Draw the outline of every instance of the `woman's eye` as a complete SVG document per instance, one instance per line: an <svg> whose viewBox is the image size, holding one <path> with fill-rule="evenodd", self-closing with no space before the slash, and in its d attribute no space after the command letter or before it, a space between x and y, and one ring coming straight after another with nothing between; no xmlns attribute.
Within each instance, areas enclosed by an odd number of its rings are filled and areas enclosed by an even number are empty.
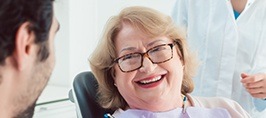
<svg viewBox="0 0 266 118"><path fill-rule="evenodd" d="M125 61L138 59L142 56L139 54L131 54L123 56L123 58L121 58L123 62L124 61Z"/></svg>
<svg viewBox="0 0 266 118"><path fill-rule="evenodd" d="M132 57L132 55L125 55L122 59L122 61L129 59L133 58Z"/></svg>
<svg viewBox="0 0 266 118"><path fill-rule="evenodd" d="M158 46L160 47L156 47L149 52L153 53L151 52L157 52L165 49L164 46Z"/></svg>

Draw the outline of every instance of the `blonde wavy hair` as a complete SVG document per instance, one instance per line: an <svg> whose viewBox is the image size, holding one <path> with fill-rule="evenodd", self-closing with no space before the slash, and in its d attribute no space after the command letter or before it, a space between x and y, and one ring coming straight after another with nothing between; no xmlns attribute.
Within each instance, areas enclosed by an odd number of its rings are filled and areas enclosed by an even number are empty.
<svg viewBox="0 0 266 118"><path fill-rule="evenodd" d="M194 90L194 86L192 78L194 75L198 64L194 57L196 56L190 52L187 45L185 38L185 32L176 26L170 16L168 16L160 12L150 8L138 6L128 7L124 9L116 16L112 16L109 20L106 25L101 39L96 48L90 57L89 61L91 69L97 80L98 84L98 91L99 97L98 99L101 106L105 108L114 109L114 110L120 108L124 109L129 106L120 94L117 89L114 85L114 64L113 60L118 57L115 50L115 40L118 34L123 28L123 23L130 23L134 27L151 37L166 36L174 41L178 43L177 50L180 54L181 58L184 64L184 73L181 91L184 94L190 93Z"/></svg>

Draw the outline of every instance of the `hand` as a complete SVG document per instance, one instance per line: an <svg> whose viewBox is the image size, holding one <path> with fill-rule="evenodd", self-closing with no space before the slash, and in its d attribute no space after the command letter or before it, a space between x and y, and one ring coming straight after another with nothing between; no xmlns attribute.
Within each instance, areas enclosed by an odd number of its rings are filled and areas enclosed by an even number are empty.
<svg viewBox="0 0 266 118"><path fill-rule="evenodd" d="M260 98L265 99L266 97L266 74L262 73L250 75L246 73L242 73L241 75L242 79L241 81L244 86L246 89L250 94L252 96L256 98Z"/></svg>

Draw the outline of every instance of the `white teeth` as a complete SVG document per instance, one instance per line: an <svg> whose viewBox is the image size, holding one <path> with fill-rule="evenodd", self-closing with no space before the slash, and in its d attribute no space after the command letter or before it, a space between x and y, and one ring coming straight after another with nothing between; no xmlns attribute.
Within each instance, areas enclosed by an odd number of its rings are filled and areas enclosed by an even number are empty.
<svg viewBox="0 0 266 118"><path fill-rule="evenodd" d="M161 76L158 76L154 78L149 80L144 80L140 81L140 83L145 84L151 83L157 81L161 79Z"/></svg>

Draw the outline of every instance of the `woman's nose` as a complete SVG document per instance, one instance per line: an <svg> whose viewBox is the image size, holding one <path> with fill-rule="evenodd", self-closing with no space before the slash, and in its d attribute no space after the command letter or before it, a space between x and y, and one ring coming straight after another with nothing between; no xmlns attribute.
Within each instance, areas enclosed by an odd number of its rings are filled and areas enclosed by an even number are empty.
<svg viewBox="0 0 266 118"><path fill-rule="evenodd" d="M143 57L142 67L138 70L141 72L143 72L147 73L151 72L156 68L157 64L153 64L151 60L147 57Z"/></svg>

